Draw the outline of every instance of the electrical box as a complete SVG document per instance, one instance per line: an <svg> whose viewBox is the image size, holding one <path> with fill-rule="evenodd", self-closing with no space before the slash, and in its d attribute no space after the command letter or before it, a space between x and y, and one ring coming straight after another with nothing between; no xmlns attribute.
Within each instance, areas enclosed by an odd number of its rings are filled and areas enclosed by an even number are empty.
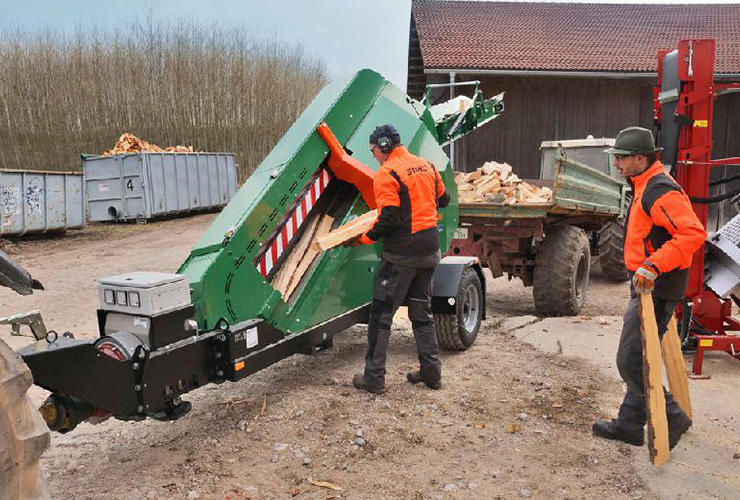
<svg viewBox="0 0 740 500"><path fill-rule="evenodd" d="M141 316L154 316L166 312L182 308L191 304L188 278L183 275L168 273L146 272L134 272L126 274L108 277L99 280L98 290L100 310L119 312Z"/></svg>

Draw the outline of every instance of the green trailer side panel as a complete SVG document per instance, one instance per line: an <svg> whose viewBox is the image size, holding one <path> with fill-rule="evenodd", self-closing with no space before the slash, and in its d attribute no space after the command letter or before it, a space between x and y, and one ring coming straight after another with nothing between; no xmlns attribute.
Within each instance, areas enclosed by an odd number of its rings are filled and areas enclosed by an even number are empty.
<svg viewBox="0 0 740 500"><path fill-rule="evenodd" d="M624 185L613 178L595 169L574 160L566 159L558 152L555 167L555 183L553 191L555 206L560 208L605 214L621 215L623 206L624 192Z"/></svg>
<svg viewBox="0 0 740 500"><path fill-rule="evenodd" d="M552 209L552 205L505 205L498 203L472 202L466 202L459 205L460 216L467 218L475 217L478 218L493 218L512 219L535 218L546 218L548 213Z"/></svg>

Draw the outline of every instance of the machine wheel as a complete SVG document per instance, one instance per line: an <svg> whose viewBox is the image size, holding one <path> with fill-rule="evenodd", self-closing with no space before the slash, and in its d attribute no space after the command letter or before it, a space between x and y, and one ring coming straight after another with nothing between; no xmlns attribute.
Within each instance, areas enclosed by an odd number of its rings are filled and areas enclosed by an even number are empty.
<svg viewBox="0 0 740 500"><path fill-rule="evenodd" d="M589 281L590 267L590 247L588 237L582 229L574 226L559 226L548 230L544 239L537 249L534 272L533 291L535 307L540 316L566 316L578 314L584 304Z"/></svg>
<svg viewBox="0 0 740 500"><path fill-rule="evenodd" d="M485 303L482 290L482 286L478 275L474 269L468 268L463 272L460 282L456 299L456 314L434 314L438 344L444 349L460 351L465 350L474 343L481 325Z"/></svg>
<svg viewBox="0 0 740 500"><path fill-rule="evenodd" d="M0 339L0 451L0 500L33 499L48 498L39 470L39 458L50 442L50 433L39 411L33 407L27 395L27 391L32 384L32 377L28 368L8 345Z"/></svg>
<svg viewBox="0 0 740 500"><path fill-rule="evenodd" d="M625 232L624 223L624 219L620 218L606 224L601 229L598 236L599 258L599 263L604 274L609 278L616 281L625 281L629 279L629 273L626 268L624 262L624 238Z"/></svg>

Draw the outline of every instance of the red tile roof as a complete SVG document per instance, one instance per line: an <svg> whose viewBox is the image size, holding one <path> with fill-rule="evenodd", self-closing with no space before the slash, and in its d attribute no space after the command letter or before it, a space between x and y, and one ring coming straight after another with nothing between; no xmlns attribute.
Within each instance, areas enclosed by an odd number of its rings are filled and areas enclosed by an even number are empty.
<svg viewBox="0 0 740 500"><path fill-rule="evenodd" d="M491 2L473 1L438 1L422 0L413 2L413 11L425 68L582 71L633 72L657 72L657 49L674 49L682 38L714 38L717 42L716 73L740 73L740 5L722 4L610 4Z"/></svg>

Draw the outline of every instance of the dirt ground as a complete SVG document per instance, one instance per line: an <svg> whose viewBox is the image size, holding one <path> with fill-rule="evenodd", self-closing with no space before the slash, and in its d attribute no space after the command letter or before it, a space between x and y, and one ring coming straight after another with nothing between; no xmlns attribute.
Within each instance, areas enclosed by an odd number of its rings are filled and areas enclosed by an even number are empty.
<svg viewBox="0 0 740 500"><path fill-rule="evenodd" d="M500 329L503 318L534 314L531 290L504 278L489 282L488 302L489 316L474 346L466 352L443 354L444 388L438 392L406 383L405 372L415 369L415 348L408 322L399 318L391 339L386 395L374 396L354 390L347 382L361 369L365 346L365 327L356 326L337 336L332 350L316 357L293 356L240 382L207 387L186 396L194 405L191 413L178 421L129 423L111 420L96 426L84 424L68 435L55 435L41 463L54 499L332 499L507 499L511 498L598 499L658 498L636 474L634 455L646 450L592 438L589 425L604 414L599 410L619 399L622 385L585 361L541 352ZM174 271L215 215L204 215L141 225L94 226L62 236L7 242L2 246L48 288L27 298L0 289L0 310L3 316L40 308L49 328L92 337L96 329L96 279L133 270ZM628 298L627 285L608 283L595 272L584 315L621 315ZM16 349L29 340L9 336L9 327L2 327L0 337ZM45 393L33 388L32 398L40 403ZM335 490L311 482L328 482Z"/></svg>

